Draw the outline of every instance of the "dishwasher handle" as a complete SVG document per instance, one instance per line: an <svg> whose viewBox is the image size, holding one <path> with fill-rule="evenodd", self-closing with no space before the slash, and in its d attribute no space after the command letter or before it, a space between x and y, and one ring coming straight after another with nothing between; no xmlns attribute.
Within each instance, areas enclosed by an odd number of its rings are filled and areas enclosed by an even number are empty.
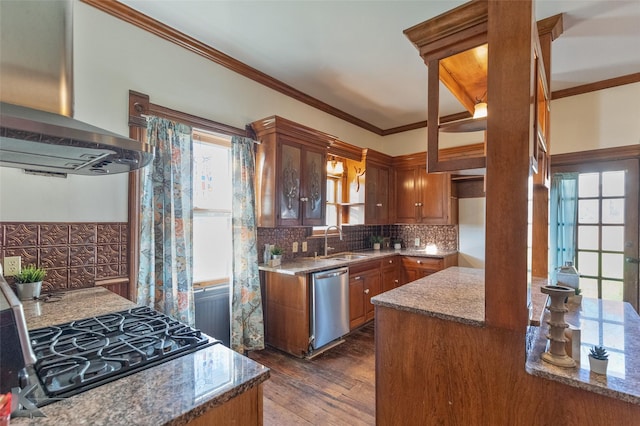
<svg viewBox="0 0 640 426"><path fill-rule="evenodd" d="M348 273L348 268L340 268L342 269L332 270L325 273L318 273L314 274L314 278L317 279L326 279L340 276Z"/></svg>

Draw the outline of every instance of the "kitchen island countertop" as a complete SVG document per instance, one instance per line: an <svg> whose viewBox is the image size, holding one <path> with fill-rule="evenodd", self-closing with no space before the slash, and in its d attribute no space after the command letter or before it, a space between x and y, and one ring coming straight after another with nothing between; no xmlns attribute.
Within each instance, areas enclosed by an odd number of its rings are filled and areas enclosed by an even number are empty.
<svg viewBox="0 0 640 426"><path fill-rule="evenodd" d="M534 313L541 320L533 320L531 325L541 325L533 328L532 341L526 362L526 371L530 374L635 404L640 404L640 317L628 303L584 298L581 306L568 304L570 311L565 318L566 322L583 329L581 352L581 361L576 368L563 368L554 366L541 360L540 356L547 348L548 313L544 308L547 296L540 297L540 287L547 284L547 279L533 278L531 293ZM480 327L484 326L484 270L460 267L449 268L372 298L374 305L420 314ZM604 344L610 351L610 364L607 376L598 375L590 372L587 358L589 347L595 344ZM606 335L601 334L606 329Z"/></svg>
<svg viewBox="0 0 640 426"><path fill-rule="evenodd" d="M268 379L269 369L219 344L216 344L149 368L43 407L41 411L48 417L41 418L11 418L11 424L22 425L57 425L62 424L85 425L182 425L219 406ZM87 288L62 293L62 300L55 302L29 301L23 302L28 328L33 329L131 308L136 304L100 287Z"/></svg>

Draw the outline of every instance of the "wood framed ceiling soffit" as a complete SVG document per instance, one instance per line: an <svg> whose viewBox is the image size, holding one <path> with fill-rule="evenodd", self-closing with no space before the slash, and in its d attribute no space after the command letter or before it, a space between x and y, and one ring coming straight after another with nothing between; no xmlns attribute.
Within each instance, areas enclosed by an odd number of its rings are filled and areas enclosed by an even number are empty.
<svg viewBox="0 0 640 426"><path fill-rule="evenodd" d="M440 83L444 84L447 88L465 108L469 114L473 113L476 104L480 102L490 102L487 92L488 70L488 1L474 1L460 6L405 30L404 33L416 48L427 66L428 100L428 123L432 123L427 129L427 168L429 172L442 172L472 169L483 169L486 165L486 157L476 157L441 160L439 155L440 111ZM478 120L468 120L472 126L479 124Z"/></svg>

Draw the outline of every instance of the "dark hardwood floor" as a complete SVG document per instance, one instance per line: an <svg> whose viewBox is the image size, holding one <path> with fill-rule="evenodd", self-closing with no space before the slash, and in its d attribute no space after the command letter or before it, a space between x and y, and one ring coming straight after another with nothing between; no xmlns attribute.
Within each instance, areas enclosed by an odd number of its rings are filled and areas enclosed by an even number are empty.
<svg viewBox="0 0 640 426"><path fill-rule="evenodd" d="M311 360L298 359L271 348L250 353L249 357L271 369L271 378L264 383L264 425L375 425L375 389L374 324L371 322L347 336L344 343L326 352Z"/></svg>

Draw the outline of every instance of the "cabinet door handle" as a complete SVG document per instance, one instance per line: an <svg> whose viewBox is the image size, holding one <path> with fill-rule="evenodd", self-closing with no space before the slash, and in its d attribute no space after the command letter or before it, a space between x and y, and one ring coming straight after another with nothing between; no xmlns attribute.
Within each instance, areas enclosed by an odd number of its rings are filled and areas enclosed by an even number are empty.
<svg viewBox="0 0 640 426"><path fill-rule="evenodd" d="M302 202L307 202L308 200L308 198L306 197L301 197L300 200Z"/></svg>
<svg viewBox="0 0 640 426"><path fill-rule="evenodd" d="M369 294L370 290L371 289L365 289L364 292L365 294Z"/></svg>
<svg viewBox="0 0 640 426"><path fill-rule="evenodd" d="M399 281L400 280L396 279L395 278L394 283L398 284L396 283L399 283Z"/></svg>
<svg viewBox="0 0 640 426"><path fill-rule="evenodd" d="M392 264L393 262L393 260L389 260L389 264Z"/></svg>
<svg viewBox="0 0 640 426"><path fill-rule="evenodd" d="M353 278L355 279L353 280L361 280L361 276L357 276Z"/></svg>
<svg viewBox="0 0 640 426"><path fill-rule="evenodd" d="M415 204L414 202L414 206L417 207L418 205L417 201Z"/></svg>
<svg viewBox="0 0 640 426"><path fill-rule="evenodd" d="M377 207L381 207L384 205L381 203L376 204Z"/></svg>
<svg viewBox="0 0 640 426"><path fill-rule="evenodd" d="M422 264L422 261L418 260L417 263L418 264Z"/></svg>
<svg viewBox="0 0 640 426"><path fill-rule="evenodd" d="M640 258L626 257L625 260L628 263L633 263L640 264Z"/></svg>

